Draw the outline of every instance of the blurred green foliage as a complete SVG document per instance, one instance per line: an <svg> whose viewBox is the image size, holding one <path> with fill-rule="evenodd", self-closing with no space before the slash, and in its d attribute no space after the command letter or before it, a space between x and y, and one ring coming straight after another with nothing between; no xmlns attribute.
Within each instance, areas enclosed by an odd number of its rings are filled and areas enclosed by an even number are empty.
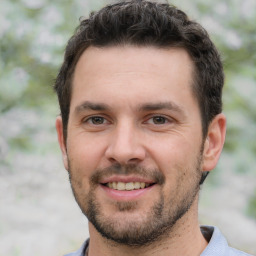
<svg viewBox="0 0 256 256"><path fill-rule="evenodd" d="M38 133L38 129L45 129L52 130L54 127L42 124L42 120L48 120L47 115L52 117L58 113L56 97L51 89L63 56L64 49L67 41L78 24L79 17L88 15L91 10L95 10L110 1L76 0L58 0L54 1L46 0L5 0L1 2L0 15L0 97L0 160L8 155L8 148L14 150L30 150L35 147L35 137ZM256 27L256 0L217 0L213 2L209 0L175 0L170 2L184 10L194 19L200 22L208 31L223 56L226 78L223 98L224 104L224 111L228 119L228 125L227 136L224 151L224 155L232 154L233 172L248 173L254 180L256 176L256 145L255 141L256 127ZM256 217L256 195L252 193L252 198L248 207L251 216ZM31 111L35 111L36 115L33 123L27 124L26 115ZM10 117L15 122L16 128L9 129L9 123Z"/></svg>
<svg viewBox="0 0 256 256"><path fill-rule="evenodd" d="M248 213L250 217L251 215L251 217L256 219L256 209L255 211L256 207L256 189L255 191L249 202L248 207Z"/></svg>

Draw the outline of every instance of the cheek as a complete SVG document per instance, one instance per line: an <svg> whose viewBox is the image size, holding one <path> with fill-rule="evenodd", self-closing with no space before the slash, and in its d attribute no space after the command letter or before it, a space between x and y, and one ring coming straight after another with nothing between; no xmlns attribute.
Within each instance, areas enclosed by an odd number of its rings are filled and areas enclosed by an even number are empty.
<svg viewBox="0 0 256 256"><path fill-rule="evenodd" d="M70 138L67 145L68 147L68 156L74 167L77 168L91 172L97 168L104 153L104 147L99 141L86 138L86 136L78 136L74 139Z"/></svg>
<svg viewBox="0 0 256 256"><path fill-rule="evenodd" d="M183 141L177 140L169 140L169 142L166 138L166 140L156 142L152 148L152 144L153 145L151 142L151 149L153 148L152 154L157 162L159 162L157 163L166 167L170 167L170 168L175 165L181 163L185 164L187 160L188 161L191 154L195 150L191 150L191 148L189 144Z"/></svg>
<svg viewBox="0 0 256 256"><path fill-rule="evenodd" d="M194 170L198 157L200 153L200 146L195 143L194 144L186 142L189 140L172 140L168 141L166 140L161 143L154 144L154 151L151 151L151 156L156 164L158 169L166 176L166 182L170 182L174 184L179 177L189 175L189 172Z"/></svg>

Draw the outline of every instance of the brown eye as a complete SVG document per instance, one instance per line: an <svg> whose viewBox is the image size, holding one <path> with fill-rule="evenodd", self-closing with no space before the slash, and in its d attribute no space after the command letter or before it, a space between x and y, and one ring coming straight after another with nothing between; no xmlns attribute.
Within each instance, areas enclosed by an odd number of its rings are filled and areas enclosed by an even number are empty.
<svg viewBox="0 0 256 256"><path fill-rule="evenodd" d="M153 123L156 124L165 124L167 121L165 117L160 116L156 116L152 118Z"/></svg>
<svg viewBox="0 0 256 256"><path fill-rule="evenodd" d="M105 120L105 118L98 116L94 116L93 118L92 116L89 120L88 118L88 122L89 122L95 125L99 125L104 124Z"/></svg>

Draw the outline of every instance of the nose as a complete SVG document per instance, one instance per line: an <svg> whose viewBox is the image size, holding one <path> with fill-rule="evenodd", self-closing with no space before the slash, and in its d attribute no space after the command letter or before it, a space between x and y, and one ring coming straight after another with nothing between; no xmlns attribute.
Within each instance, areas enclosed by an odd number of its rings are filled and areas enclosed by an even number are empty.
<svg viewBox="0 0 256 256"><path fill-rule="evenodd" d="M117 126L114 130L111 137L107 148L105 154L107 158L111 163L128 164L137 164L145 159L146 153L145 149L142 143L141 133L139 135L139 128L134 125L127 123L129 122L125 122Z"/></svg>

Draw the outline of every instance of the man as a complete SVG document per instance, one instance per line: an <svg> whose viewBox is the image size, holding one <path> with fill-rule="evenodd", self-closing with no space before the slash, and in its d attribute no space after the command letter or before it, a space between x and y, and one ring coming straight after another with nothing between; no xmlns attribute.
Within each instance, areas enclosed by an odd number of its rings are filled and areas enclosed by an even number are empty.
<svg viewBox="0 0 256 256"><path fill-rule="evenodd" d="M108 255L190 255L215 256L248 255L229 247L225 239L217 228L209 227L200 227L198 221L198 200L200 187L208 173L216 166L225 140L226 120L222 112L222 103L221 99L224 76L220 56L205 30L197 23L189 20L186 14L172 6L153 2L135 0L115 3L91 14L89 19L82 20L77 30L68 43L63 64L56 81L55 87L59 100L61 115L56 121L56 129L65 167L68 171L74 196L82 211L89 220L90 239L76 252L68 255L87 255L91 256Z"/></svg>

